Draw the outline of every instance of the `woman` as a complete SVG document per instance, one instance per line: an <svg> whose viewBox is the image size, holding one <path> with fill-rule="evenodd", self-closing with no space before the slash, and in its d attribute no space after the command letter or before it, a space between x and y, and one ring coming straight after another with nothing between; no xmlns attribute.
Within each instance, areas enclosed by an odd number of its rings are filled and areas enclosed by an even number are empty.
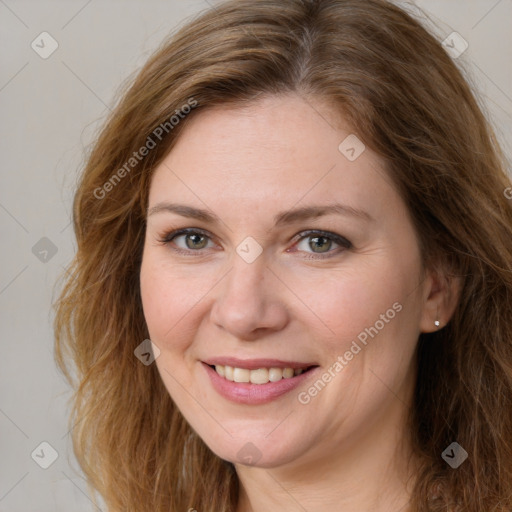
<svg viewBox="0 0 512 512"><path fill-rule="evenodd" d="M383 0L287 0L280 2L239 0L223 3L189 23L149 59L103 128L83 172L73 205L77 253L56 310L56 358L75 388L73 446L91 486L102 494L109 511L265 511L269 510L418 511L511 511L512 505L512 207L505 190L510 190L500 149L465 80L439 42L402 10Z"/></svg>

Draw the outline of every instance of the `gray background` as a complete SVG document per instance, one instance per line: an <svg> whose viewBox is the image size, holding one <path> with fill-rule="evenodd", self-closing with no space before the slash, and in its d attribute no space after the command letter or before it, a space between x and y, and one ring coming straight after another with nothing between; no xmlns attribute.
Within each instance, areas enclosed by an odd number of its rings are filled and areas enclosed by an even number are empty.
<svg viewBox="0 0 512 512"><path fill-rule="evenodd" d="M0 0L0 107L1 111L0 136L1 175L0 200L0 230L1 235L0 298L2 353L0 365L0 512L90 511L95 510L72 452L68 426L68 402L70 391L53 363L52 303L57 295L55 283L74 253L74 241L70 221L72 194L85 149L113 103L116 91L124 80L135 72L167 34L183 24L188 17L215 4L202 0L187 1L169 0L136 1L118 0L42 1ZM470 45L457 61L465 70L498 134L508 156L512 155L512 0L421 0L407 6L415 12L417 6L425 10L437 25L436 33L441 41L456 30ZM60 46L49 58L43 60L30 46L43 31L48 31ZM43 440L48 442L60 455L48 469L42 469L30 456ZM39 461L49 460L50 450L38 448ZM55 254L38 252L54 246ZM44 236L52 242L40 241Z"/></svg>

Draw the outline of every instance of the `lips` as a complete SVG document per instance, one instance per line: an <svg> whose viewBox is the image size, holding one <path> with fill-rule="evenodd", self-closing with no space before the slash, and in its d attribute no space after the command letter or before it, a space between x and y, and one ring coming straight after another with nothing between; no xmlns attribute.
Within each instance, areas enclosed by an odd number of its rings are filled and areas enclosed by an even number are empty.
<svg viewBox="0 0 512 512"><path fill-rule="evenodd" d="M290 391L302 383L319 366L313 363L305 363L294 361L287 361L272 359L259 359L243 360L227 357L209 359L203 363L213 386L219 394L234 402L254 405L269 402Z"/></svg>
<svg viewBox="0 0 512 512"><path fill-rule="evenodd" d="M205 362L212 368L215 369L218 375L229 381L239 383L250 383L260 385L279 381L297 376L311 368L313 364L271 359L263 359L241 360L233 358L217 358Z"/></svg>

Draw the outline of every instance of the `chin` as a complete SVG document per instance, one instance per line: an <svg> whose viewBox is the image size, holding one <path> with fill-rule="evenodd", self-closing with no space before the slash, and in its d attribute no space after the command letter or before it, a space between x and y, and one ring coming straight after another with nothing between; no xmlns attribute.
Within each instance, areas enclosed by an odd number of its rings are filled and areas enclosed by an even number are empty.
<svg viewBox="0 0 512 512"><path fill-rule="evenodd" d="M230 438L227 434L225 439L221 440L200 436L210 449L220 458L237 465L242 465L269 469L282 466L290 463L300 458L304 452L305 440L297 439L290 435L289 430L281 437L277 436L273 439L263 436L255 436L247 435ZM300 450L296 449L301 446Z"/></svg>

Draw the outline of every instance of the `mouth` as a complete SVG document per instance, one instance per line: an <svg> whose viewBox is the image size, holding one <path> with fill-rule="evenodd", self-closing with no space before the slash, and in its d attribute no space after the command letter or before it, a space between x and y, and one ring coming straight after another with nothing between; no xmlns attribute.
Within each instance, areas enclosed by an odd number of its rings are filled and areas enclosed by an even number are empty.
<svg viewBox="0 0 512 512"><path fill-rule="evenodd" d="M270 402L290 392L312 378L319 366L316 364L266 359L240 360L235 358L217 358L206 361L201 361L202 365L205 370L214 389L222 396L230 401L241 404L256 405Z"/></svg>
<svg viewBox="0 0 512 512"><path fill-rule="evenodd" d="M228 381L238 383L249 383L257 385L262 385L281 381L283 379L291 379L309 371L316 367L313 365L302 368L284 367L265 367L254 369L245 368L227 365L218 365L207 365L211 368L221 377Z"/></svg>

